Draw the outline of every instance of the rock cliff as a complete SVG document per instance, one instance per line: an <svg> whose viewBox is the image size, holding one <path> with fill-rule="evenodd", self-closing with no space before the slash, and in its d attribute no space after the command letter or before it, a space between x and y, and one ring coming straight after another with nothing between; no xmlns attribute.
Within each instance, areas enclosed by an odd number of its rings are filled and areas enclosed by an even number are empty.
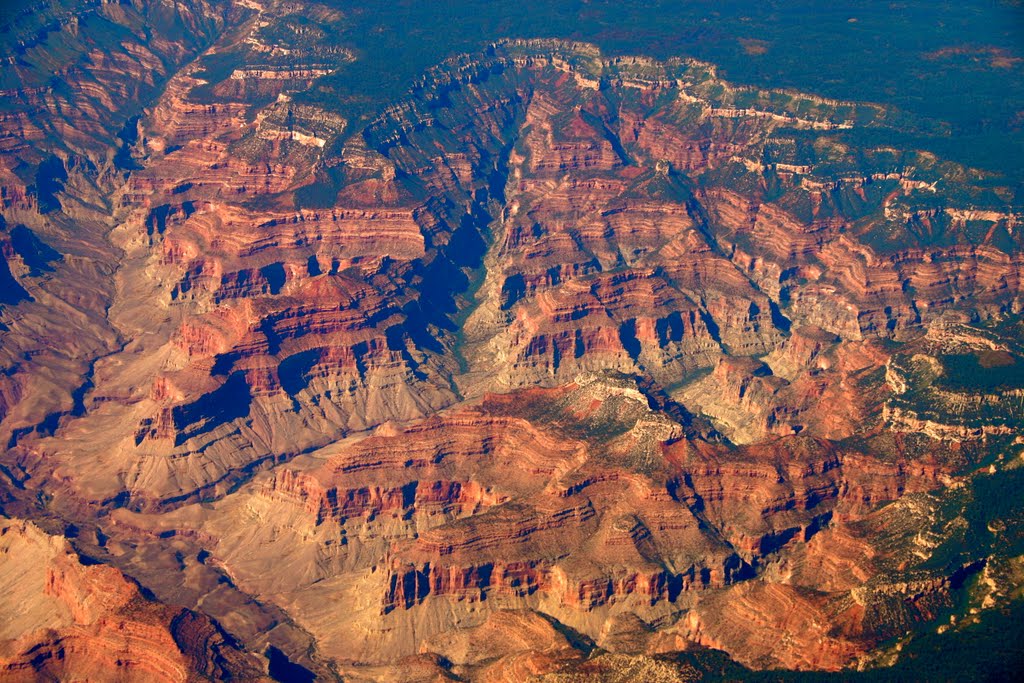
<svg viewBox="0 0 1024 683"><path fill-rule="evenodd" d="M361 58L344 43L345 11L276 1L83 2L79 14L18 15L0 129L0 502L11 518L0 527L7 621L0 631L0 679L90 678L115 669L122 680L254 679L503 680L610 673L681 677L680 653L721 650L743 667L835 671L879 662L885 648L969 604L979 615L1015 589L1021 549L1011 539L1018 508L977 511L981 491L1017 476L1024 418L1021 209L999 177L916 149L904 115L888 107L734 86L704 62L606 56L589 44L506 40L436 65L367 122L316 98L316 84Z"/></svg>

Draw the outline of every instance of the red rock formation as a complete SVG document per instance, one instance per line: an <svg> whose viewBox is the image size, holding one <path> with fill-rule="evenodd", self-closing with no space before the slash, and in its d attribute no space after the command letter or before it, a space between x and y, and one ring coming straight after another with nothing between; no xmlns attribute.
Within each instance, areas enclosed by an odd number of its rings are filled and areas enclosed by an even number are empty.
<svg viewBox="0 0 1024 683"><path fill-rule="evenodd" d="M0 681L26 681L47 678L113 679L127 681L191 681L198 675L262 677L250 656L236 650L209 619L187 611L173 609L147 600L120 572L109 566L83 564L62 539L47 535L29 522L5 519L0 526L0 554L5 585L3 611L8 617L0 634Z"/></svg>
<svg viewBox="0 0 1024 683"><path fill-rule="evenodd" d="M720 595L718 600L709 600L687 615L680 627L689 639L706 646L735 653L738 660L753 667L780 666L790 669L840 670L864 647L841 635L833 635L832 629L839 623L839 632L847 615L831 615L826 600L812 593L800 591L788 586L766 584L754 581ZM781 632L788 637L779 638Z"/></svg>
<svg viewBox="0 0 1024 683"><path fill-rule="evenodd" d="M593 47L549 42L505 43L440 65L362 129L296 93L353 57L325 31L293 45L272 30L298 22L296 5L245 1L221 13L200 2L179 3L174 14L202 41L132 40L59 73L69 92L51 92L25 75L0 137L0 285L4 285L0 385L3 499L32 515L81 522L102 565L81 565L62 543L13 522L8 542L31 548L33 585L8 592L32 608L5 633L1 664L9 676L93 677L112 667L139 679L256 674L212 620L143 599L123 571L166 600L180 601L224 621L248 651L281 646L305 666L393 680L397 675L513 680L579 664L592 642L615 652L668 652L705 644L757 668L840 669L903 628L935 617L948 602L952 580L933 569L887 584L883 575L912 568L907 539L882 535L891 519L922 535L930 522L893 508L956 484L952 473L981 461L967 441L1018 435L1014 388L982 395L941 388L934 355L977 347L981 332L948 338L943 315L983 321L1021 308L1019 217L1011 207L959 207L960 199L1012 194L930 155L911 153L899 172L838 174L835 168L881 165L887 151L847 148L826 164L797 155L797 137L829 145L824 133L865 121L886 128L885 109L731 87L700 63L603 58ZM94 10L113 21L156 10L139 2ZM54 187L29 191L26 167ZM933 193L941 209L914 205L921 192ZM333 9L310 7L323 21L343 21Z"/></svg>

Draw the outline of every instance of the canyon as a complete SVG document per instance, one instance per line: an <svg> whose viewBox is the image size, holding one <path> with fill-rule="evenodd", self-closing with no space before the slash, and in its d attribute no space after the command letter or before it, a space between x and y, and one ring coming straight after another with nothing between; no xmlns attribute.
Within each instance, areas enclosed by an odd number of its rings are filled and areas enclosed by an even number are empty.
<svg viewBox="0 0 1024 683"><path fill-rule="evenodd" d="M280 0L81 2L77 12L14 19L0 123L0 573L6 619L0 630L0 680L696 680L722 655L736 677L768 670L849 674L896 665L926 631L952 638L1022 597L1024 552L1018 487L1024 463L1024 209L1013 180L913 146L928 125L891 106L732 84L704 61L610 55L583 41L506 39L445 60L411 83L405 95L366 118L317 98L317 85L362 57L345 43L346 11Z"/></svg>

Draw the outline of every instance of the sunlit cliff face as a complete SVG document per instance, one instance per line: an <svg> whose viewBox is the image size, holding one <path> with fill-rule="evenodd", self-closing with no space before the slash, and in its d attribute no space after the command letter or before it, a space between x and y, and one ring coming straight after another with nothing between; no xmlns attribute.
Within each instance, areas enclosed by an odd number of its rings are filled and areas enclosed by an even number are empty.
<svg viewBox="0 0 1024 683"><path fill-rule="evenodd" d="M671 680L708 670L707 648L724 651L729 669L837 670L898 663L898 649L950 620L966 628L1020 592L1020 509L1013 496L1024 435L1020 222L1011 181L915 148L916 123L895 108L729 84L701 61L610 57L588 43L508 40L436 65L367 123L353 121L308 93L360 55L330 36L345 12L273 2L100 5L23 48L25 65L68 50L81 57L55 71L59 88L17 61L11 101L0 114L0 436L8 446L0 461L0 575L20 616L0 630L0 679L90 678L115 669L122 680L254 679L497 680L632 673Z"/></svg>

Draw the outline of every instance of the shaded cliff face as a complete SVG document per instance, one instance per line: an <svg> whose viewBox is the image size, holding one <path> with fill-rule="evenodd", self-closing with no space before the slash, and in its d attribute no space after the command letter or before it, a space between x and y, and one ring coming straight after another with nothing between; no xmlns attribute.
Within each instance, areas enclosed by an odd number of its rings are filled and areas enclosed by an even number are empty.
<svg viewBox="0 0 1024 683"><path fill-rule="evenodd" d="M52 27L19 46L11 105L4 110L0 239L0 429L4 510L69 533L74 550L109 566L61 574L64 588L109 596L116 618L142 597L114 601L125 574L149 591L138 646L176 655L159 667L175 680L254 666L273 676L498 680L545 674L587 675L597 649L616 654L597 668L681 677L687 664L666 654L713 647L750 669L830 670L889 662L892 643L951 615L979 614L1019 595L1019 506L978 507L987 490L1015 481L1021 447L1021 210L1009 179L942 159L911 144L922 125L896 109L730 85L708 63L604 56L591 44L508 40L435 66L365 126L307 95L358 56L342 39L347 15L329 7L269 3L89 4L77 20L55 12ZM10 671L87 677L96 665L94 616L70 616L58 625L19 625L2 642ZM32 644L66 653L59 670L24 656ZM65 52L67 66L45 81L46 57ZM118 43L96 43L113 25Z"/></svg>

